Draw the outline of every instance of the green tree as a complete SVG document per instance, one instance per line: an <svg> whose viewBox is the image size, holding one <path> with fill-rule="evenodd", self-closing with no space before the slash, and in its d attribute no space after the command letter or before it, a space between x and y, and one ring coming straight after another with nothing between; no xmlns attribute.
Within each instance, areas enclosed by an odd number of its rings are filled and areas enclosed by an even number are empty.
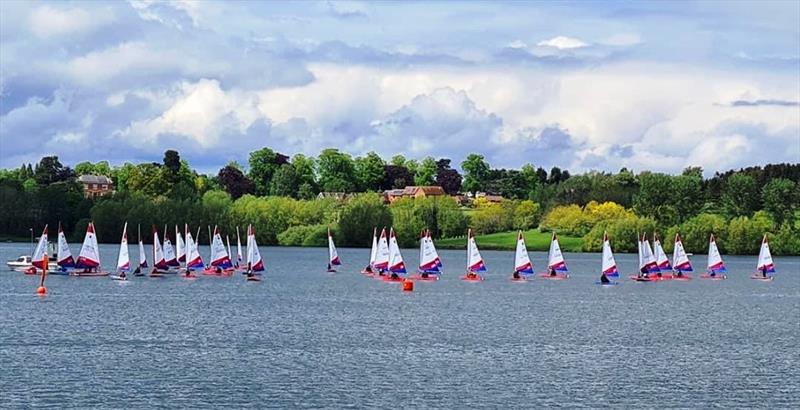
<svg viewBox="0 0 800 410"><path fill-rule="evenodd" d="M514 221L513 225L514 229L523 230L528 230L534 227L538 226L540 217L540 205L531 200L523 200L518 203L514 212Z"/></svg>
<svg viewBox="0 0 800 410"><path fill-rule="evenodd" d="M366 191L379 191L386 178L385 163L381 157L374 152L369 152L366 156L356 158L354 162L354 171L358 184L358 190L363 192Z"/></svg>
<svg viewBox="0 0 800 410"><path fill-rule="evenodd" d="M764 210L770 213L777 224L780 225L787 221L793 221L795 211L798 207L798 201L800 201L800 194L794 181L782 178L776 178L767 183L762 189L762 198Z"/></svg>
<svg viewBox="0 0 800 410"><path fill-rule="evenodd" d="M483 190L490 170L490 166L484 159L483 155L475 154L474 153L468 155L466 159L461 164L464 174L463 187L465 190L473 193L473 195L478 191Z"/></svg>
<svg viewBox="0 0 800 410"><path fill-rule="evenodd" d="M335 149L324 149L318 157L318 168L320 181L320 185L323 191L332 192L354 192L356 187L355 180L354 164L352 158L347 154L342 153Z"/></svg>
<svg viewBox="0 0 800 410"><path fill-rule="evenodd" d="M46 185L57 182L65 181L74 178L74 172L68 167L62 165L57 156L46 156L41 159L34 171L33 177L39 185Z"/></svg>
<svg viewBox="0 0 800 410"><path fill-rule="evenodd" d="M427 186L434 185L437 172L438 168L436 162L433 157L427 156L429 157L424 158L417 168L414 178L415 185L422 186Z"/></svg>
<svg viewBox="0 0 800 410"><path fill-rule="evenodd" d="M731 217L746 216L752 215L759 206L759 193L755 180L752 176L742 173L738 173L733 175L725 181L721 197L721 202L726 214Z"/></svg>
<svg viewBox="0 0 800 410"><path fill-rule="evenodd" d="M283 165L275 172L270 185L270 194L276 196L295 197L298 193L298 178L294 166L288 163Z"/></svg>
<svg viewBox="0 0 800 410"><path fill-rule="evenodd" d="M315 161L311 158L307 157L302 154L297 154L292 157L291 162L295 169L299 185L308 184L314 191L316 186Z"/></svg>
<svg viewBox="0 0 800 410"><path fill-rule="evenodd" d="M389 209L383 202L382 196L375 194L361 194L350 200L341 211L338 224L341 237L341 244L347 246L357 246L362 247L371 245L371 240L373 232L373 228L377 228L379 232L381 228L392 226L392 214Z"/></svg>
<svg viewBox="0 0 800 410"><path fill-rule="evenodd" d="M284 155L275 152L267 147L251 152L249 158L249 165L250 167L249 176L255 185L256 191L256 195L262 196L268 194L270 189L270 184L275 173L280 167L288 162L288 158Z"/></svg>

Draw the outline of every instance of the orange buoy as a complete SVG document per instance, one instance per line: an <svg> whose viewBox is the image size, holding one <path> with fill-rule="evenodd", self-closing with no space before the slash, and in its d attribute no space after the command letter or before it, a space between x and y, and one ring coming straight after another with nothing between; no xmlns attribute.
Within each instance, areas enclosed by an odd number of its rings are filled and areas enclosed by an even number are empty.
<svg viewBox="0 0 800 410"><path fill-rule="evenodd" d="M47 293L47 289L43 286L41 286L37 288L37 294L42 295L43 295Z"/></svg>
<svg viewBox="0 0 800 410"><path fill-rule="evenodd" d="M406 279L403 283L403 291L408 292L414 291L413 290L414 286L414 282L408 279Z"/></svg>

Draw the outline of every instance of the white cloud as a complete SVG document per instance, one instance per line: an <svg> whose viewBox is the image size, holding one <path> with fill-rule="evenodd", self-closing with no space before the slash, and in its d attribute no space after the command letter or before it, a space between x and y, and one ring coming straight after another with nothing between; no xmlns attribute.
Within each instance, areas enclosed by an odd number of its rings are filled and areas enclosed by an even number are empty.
<svg viewBox="0 0 800 410"><path fill-rule="evenodd" d="M541 41L536 45L543 47L552 47L560 50L581 48L583 47L587 47L589 44L579 39L563 36L558 36L545 40Z"/></svg>
<svg viewBox="0 0 800 410"><path fill-rule="evenodd" d="M34 9L30 15L30 29L37 36L44 39L84 32L98 27L107 24L113 20L113 13L108 9L96 9L91 12L80 8L58 8L47 5L42 5Z"/></svg>
<svg viewBox="0 0 800 410"><path fill-rule="evenodd" d="M244 134L253 123L263 117L256 107L257 97L254 93L235 90L226 92L222 90L217 80L203 79L193 83L184 82L179 87L173 103L165 112L156 118L134 122L119 135L135 137L134 144L139 145L155 144L161 135L175 135L189 137L202 147L208 149L213 148L219 144L221 136L229 132Z"/></svg>
<svg viewBox="0 0 800 410"><path fill-rule="evenodd" d="M523 49L527 48L527 44L524 42L520 40L515 40L507 45L510 48L519 49Z"/></svg>

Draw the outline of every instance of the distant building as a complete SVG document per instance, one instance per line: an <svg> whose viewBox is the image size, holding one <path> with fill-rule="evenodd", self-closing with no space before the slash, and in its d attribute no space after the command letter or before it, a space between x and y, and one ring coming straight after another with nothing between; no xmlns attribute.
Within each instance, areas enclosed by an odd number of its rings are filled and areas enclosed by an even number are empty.
<svg viewBox="0 0 800 410"><path fill-rule="evenodd" d="M446 194L441 186L408 186L403 189L403 197L423 198L437 196L445 196Z"/></svg>
<svg viewBox="0 0 800 410"><path fill-rule="evenodd" d="M403 197L404 191L404 189L391 189L393 190L388 190L384 191L384 202L387 203L392 203L399 199Z"/></svg>
<svg viewBox="0 0 800 410"><path fill-rule="evenodd" d="M475 200L476 199L482 198L491 203L499 203L503 201L504 199L501 195L496 195L484 192L477 192L475 196Z"/></svg>
<svg viewBox="0 0 800 410"><path fill-rule="evenodd" d="M113 181L105 175L81 175L77 180L82 184L85 198L96 198L111 194L114 192Z"/></svg>

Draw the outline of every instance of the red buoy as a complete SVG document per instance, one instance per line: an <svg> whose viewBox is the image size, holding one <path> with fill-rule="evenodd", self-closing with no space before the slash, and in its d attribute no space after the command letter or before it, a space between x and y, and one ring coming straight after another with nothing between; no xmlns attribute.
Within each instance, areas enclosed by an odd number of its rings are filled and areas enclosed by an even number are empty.
<svg viewBox="0 0 800 410"><path fill-rule="evenodd" d="M414 286L414 282L412 280L406 279L403 283L403 291L408 292L414 291L413 290Z"/></svg>
<svg viewBox="0 0 800 410"><path fill-rule="evenodd" d="M43 286L41 286L37 288L37 294L42 295L43 295L47 293L47 289Z"/></svg>

